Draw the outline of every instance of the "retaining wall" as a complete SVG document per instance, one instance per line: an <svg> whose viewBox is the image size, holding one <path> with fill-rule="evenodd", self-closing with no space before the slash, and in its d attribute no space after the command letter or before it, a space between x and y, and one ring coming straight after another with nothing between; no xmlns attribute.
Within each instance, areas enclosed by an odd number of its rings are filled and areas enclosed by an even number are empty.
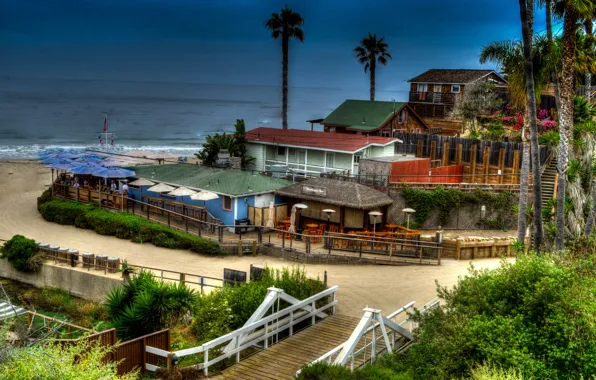
<svg viewBox="0 0 596 380"><path fill-rule="evenodd" d="M47 287L52 288L61 288L73 295L82 298L97 301L103 301L110 290L122 284L122 279L107 276L94 273L94 270L89 271L45 263L39 272L35 273L25 273L17 271L6 259L0 259L0 277L6 278L29 284L39 288Z"/></svg>

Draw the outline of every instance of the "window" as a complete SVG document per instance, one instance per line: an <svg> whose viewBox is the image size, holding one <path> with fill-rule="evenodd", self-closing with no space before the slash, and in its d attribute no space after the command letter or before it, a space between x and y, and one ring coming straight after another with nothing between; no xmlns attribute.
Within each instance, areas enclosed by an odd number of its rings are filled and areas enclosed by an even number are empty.
<svg viewBox="0 0 596 380"><path fill-rule="evenodd" d="M354 155L354 162L355 164L359 164L361 156L360 154L356 154L358 155Z"/></svg>
<svg viewBox="0 0 596 380"><path fill-rule="evenodd" d="M435 84L434 87L434 92L436 93L440 93L442 89L442 85L440 84Z"/></svg>
<svg viewBox="0 0 596 380"><path fill-rule="evenodd" d="M294 157L296 154L296 149L294 148L289 148L288 151L288 156L290 157Z"/></svg>
<svg viewBox="0 0 596 380"><path fill-rule="evenodd" d="M420 83L418 85L418 92L428 92L428 84L424 84Z"/></svg>
<svg viewBox="0 0 596 380"><path fill-rule="evenodd" d="M284 156L285 158L286 152L286 148L282 146L278 146L277 149L277 155L280 156Z"/></svg>
<svg viewBox="0 0 596 380"><path fill-rule="evenodd" d="M454 93L460 93L461 89L460 85L452 85L451 88L451 92Z"/></svg>
<svg viewBox="0 0 596 380"><path fill-rule="evenodd" d="M223 196L222 199L222 206L223 210L228 211L232 211L232 198L228 196Z"/></svg>
<svg viewBox="0 0 596 380"><path fill-rule="evenodd" d="M331 168L335 167L335 153L330 152L326 152L326 167L330 167Z"/></svg>

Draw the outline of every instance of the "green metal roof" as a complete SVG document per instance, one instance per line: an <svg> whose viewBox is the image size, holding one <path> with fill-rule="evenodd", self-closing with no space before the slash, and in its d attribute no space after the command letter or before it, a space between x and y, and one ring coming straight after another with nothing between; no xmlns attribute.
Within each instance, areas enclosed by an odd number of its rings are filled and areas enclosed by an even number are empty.
<svg viewBox="0 0 596 380"><path fill-rule="evenodd" d="M348 126L350 130L361 131L373 131L379 128L378 126L364 125L350 125L352 126Z"/></svg>
<svg viewBox="0 0 596 380"><path fill-rule="evenodd" d="M137 178L144 178L156 182L164 182L176 185L211 191L217 193L234 196L247 195L258 193L269 192L291 185L293 182L277 178L270 177L255 173L236 170L216 170L203 166L179 164L166 165L136 166L128 169L135 170Z"/></svg>
<svg viewBox="0 0 596 380"><path fill-rule="evenodd" d="M373 130L378 128L391 116L394 111L397 111L407 104L403 102L372 101L360 100L346 100L322 121L322 124L344 125L354 129L360 126L368 128L362 130Z"/></svg>

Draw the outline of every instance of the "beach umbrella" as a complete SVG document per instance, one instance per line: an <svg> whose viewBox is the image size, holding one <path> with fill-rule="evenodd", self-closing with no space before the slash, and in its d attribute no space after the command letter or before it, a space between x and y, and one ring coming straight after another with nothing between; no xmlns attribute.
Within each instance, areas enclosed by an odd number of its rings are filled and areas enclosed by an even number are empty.
<svg viewBox="0 0 596 380"><path fill-rule="evenodd" d="M129 185L138 186L150 186L155 184L155 183L149 180L142 178L140 178L130 183L129 184Z"/></svg>
<svg viewBox="0 0 596 380"><path fill-rule="evenodd" d="M41 160L41 163L48 165L49 164L72 164L73 162L72 160L60 158L52 157L53 158L48 158Z"/></svg>
<svg viewBox="0 0 596 380"><path fill-rule="evenodd" d="M190 198L194 200L201 200L206 201L216 199L220 198L219 197L218 195L212 192L205 190L198 193L191 195Z"/></svg>
<svg viewBox="0 0 596 380"><path fill-rule="evenodd" d="M275 211L274 205L274 201L270 201L269 210L269 219L267 220L266 227L270 228L274 228L274 209Z"/></svg>
<svg viewBox="0 0 596 380"><path fill-rule="evenodd" d="M67 171L73 174L82 175L89 175L93 173L93 172L98 169L102 167L101 166L93 165L84 165L78 164L80 165L74 165L70 167Z"/></svg>
<svg viewBox="0 0 596 380"><path fill-rule="evenodd" d="M53 169L60 170L68 171L72 166L72 164L70 163L53 163L49 164L46 164L46 167L49 168Z"/></svg>
<svg viewBox="0 0 596 380"><path fill-rule="evenodd" d="M160 183L147 189L147 191L154 192L162 193L163 192L170 192L176 189L173 187L163 183Z"/></svg>
<svg viewBox="0 0 596 380"><path fill-rule="evenodd" d="M105 178L120 178L133 177L137 174L133 171L119 168L107 167L97 167L91 173L93 176Z"/></svg>
<svg viewBox="0 0 596 380"><path fill-rule="evenodd" d="M195 191L184 187L180 187L168 193L168 195L177 196L188 196L198 193Z"/></svg>
<svg viewBox="0 0 596 380"><path fill-rule="evenodd" d="M297 209L295 205L293 205L291 210L290 227L289 225L288 232L291 233L295 233L296 231L295 225L296 219L296 213Z"/></svg>

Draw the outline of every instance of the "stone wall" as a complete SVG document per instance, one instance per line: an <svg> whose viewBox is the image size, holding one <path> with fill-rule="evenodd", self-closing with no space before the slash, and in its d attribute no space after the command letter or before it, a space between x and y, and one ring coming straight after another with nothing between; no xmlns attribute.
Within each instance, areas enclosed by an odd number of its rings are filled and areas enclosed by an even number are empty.
<svg viewBox="0 0 596 380"><path fill-rule="evenodd" d="M445 229L459 229L463 230L480 229L484 228L481 222L481 205L475 204L465 204L453 211L447 224L440 226ZM405 225L406 217L402 210L411 206L406 204L404 197L401 194L401 190L397 189L389 189L389 195L394 201L388 208L388 222L397 223ZM425 222L423 226L418 227L422 229L437 229L439 225L439 211L431 211L429 217ZM512 215L509 224L509 229L514 231L517 227L517 215ZM489 219L493 219L497 217L497 213L487 206L485 218ZM410 220L414 219L415 215L411 215Z"/></svg>
<svg viewBox="0 0 596 380"><path fill-rule="evenodd" d="M7 260L0 259L0 277L6 278L29 284L41 288L46 287L63 289L75 296L86 299L97 301L103 301L110 290L122 284L122 279L120 274L103 275L103 272L89 271L85 269L55 265L47 263L43 265L40 271L36 273L25 273L17 271Z"/></svg>

